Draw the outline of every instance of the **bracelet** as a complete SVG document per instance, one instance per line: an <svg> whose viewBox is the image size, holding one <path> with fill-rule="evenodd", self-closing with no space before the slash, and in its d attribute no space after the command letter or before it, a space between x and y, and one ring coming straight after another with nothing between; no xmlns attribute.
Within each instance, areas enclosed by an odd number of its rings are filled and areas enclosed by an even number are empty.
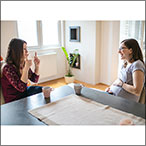
<svg viewBox="0 0 146 146"><path fill-rule="evenodd" d="M122 81L121 89L123 86L124 82Z"/></svg>

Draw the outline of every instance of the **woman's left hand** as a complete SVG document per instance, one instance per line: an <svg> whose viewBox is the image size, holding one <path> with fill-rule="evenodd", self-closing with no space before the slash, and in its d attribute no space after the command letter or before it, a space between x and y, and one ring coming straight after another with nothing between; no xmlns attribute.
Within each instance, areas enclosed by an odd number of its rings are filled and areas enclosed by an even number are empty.
<svg viewBox="0 0 146 146"><path fill-rule="evenodd" d="M35 51L34 62L36 68L39 67L40 63L40 61L37 55L37 51L36 53Z"/></svg>
<svg viewBox="0 0 146 146"><path fill-rule="evenodd" d="M118 86L122 87L123 84L122 80L118 79L113 83L114 86Z"/></svg>

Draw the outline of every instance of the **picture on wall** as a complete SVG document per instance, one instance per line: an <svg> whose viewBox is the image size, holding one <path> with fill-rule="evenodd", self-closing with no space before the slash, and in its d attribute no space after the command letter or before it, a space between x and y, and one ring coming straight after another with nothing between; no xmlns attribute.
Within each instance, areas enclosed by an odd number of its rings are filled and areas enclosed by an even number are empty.
<svg viewBox="0 0 146 146"><path fill-rule="evenodd" d="M80 42L80 26L70 26L69 29L70 37L69 37L71 42Z"/></svg>

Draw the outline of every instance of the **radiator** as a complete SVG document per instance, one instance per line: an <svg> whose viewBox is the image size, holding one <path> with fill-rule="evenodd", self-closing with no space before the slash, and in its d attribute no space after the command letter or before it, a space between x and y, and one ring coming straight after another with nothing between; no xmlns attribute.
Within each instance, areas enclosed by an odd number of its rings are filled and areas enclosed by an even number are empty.
<svg viewBox="0 0 146 146"><path fill-rule="evenodd" d="M49 77L54 76L57 74L57 56L56 52L52 52L54 53L42 54L39 55L38 53L38 57L40 60L40 68L39 70L40 74L39 83L43 81L47 81ZM34 64L32 68L34 69Z"/></svg>

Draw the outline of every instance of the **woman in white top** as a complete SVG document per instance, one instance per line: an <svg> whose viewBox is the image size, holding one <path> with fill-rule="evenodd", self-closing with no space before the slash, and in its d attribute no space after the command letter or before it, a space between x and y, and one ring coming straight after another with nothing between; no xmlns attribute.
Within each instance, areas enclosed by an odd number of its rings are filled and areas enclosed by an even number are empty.
<svg viewBox="0 0 146 146"><path fill-rule="evenodd" d="M144 76L145 72L145 67L142 54L140 47L138 43L135 39L126 39L121 42L121 45L118 52L120 55L122 60L124 60L124 63L122 67L118 76L118 78L110 87L106 89L106 93L107 92L114 95L119 96L136 101L137 102L139 101L140 95L142 91L144 84L145 80Z"/></svg>

